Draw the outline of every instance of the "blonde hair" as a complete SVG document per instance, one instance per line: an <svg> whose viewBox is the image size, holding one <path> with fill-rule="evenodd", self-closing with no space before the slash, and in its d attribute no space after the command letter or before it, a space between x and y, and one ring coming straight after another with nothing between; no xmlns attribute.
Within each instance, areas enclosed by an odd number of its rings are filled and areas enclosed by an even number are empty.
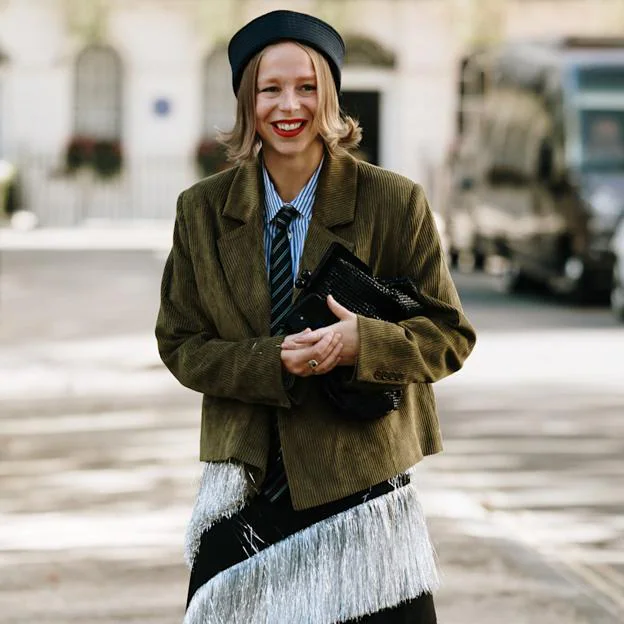
<svg viewBox="0 0 624 624"><path fill-rule="evenodd" d="M362 137L362 130L357 121L340 110L338 95L328 62L319 52L307 46L294 42L309 55L316 74L318 103L315 118L315 126L327 149L333 155L341 154L358 147ZM253 57L244 70L237 97L236 121L231 132L219 132L218 141L225 146L229 160L239 164L252 159L256 156L261 146L261 140L256 131L256 96L258 69L266 48Z"/></svg>

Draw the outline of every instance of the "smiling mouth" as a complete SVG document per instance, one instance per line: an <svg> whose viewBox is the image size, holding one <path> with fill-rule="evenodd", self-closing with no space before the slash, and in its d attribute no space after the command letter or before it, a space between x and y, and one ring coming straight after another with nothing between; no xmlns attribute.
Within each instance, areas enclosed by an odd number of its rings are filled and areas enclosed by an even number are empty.
<svg viewBox="0 0 624 624"><path fill-rule="evenodd" d="M306 124L306 120L290 120L286 121L271 122L275 133L282 137L293 137L298 135L304 128Z"/></svg>

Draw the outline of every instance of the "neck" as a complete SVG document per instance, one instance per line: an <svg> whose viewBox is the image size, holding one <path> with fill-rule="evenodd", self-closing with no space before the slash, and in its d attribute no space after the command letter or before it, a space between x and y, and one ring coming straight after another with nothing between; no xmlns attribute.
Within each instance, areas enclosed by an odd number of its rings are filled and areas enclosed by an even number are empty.
<svg viewBox="0 0 624 624"><path fill-rule="evenodd" d="M317 169L323 157L323 147L320 142L315 144L304 154L286 156L273 152L263 152L263 162L281 199L285 202L293 201Z"/></svg>

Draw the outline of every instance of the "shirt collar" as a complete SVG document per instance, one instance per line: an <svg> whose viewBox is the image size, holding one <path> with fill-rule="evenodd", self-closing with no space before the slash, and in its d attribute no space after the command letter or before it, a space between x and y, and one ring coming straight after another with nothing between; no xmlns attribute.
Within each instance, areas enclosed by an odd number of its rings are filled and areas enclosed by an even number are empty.
<svg viewBox="0 0 624 624"><path fill-rule="evenodd" d="M320 172L324 161L324 156L319 165L309 180L292 202L289 202L299 213L307 219L311 219L313 205ZM271 222L275 217L279 211L286 203L280 197L273 183L263 162L262 163L262 171L264 184L265 198L265 218L267 223Z"/></svg>

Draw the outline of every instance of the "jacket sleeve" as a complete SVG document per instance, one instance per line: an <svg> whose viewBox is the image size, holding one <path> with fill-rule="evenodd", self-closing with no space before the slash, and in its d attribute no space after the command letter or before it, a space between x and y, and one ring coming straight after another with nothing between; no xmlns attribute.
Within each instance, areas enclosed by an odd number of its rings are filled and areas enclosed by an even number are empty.
<svg viewBox="0 0 624 624"><path fill-rule="evenodd" d="M183 193L178 201L172 248L165 265L161 287L161 300L155 331L160 355L163 362L182 385L210 396L234 399L247 403L258 403L273 406L290 407L290 401L284 386L280 354L283 337L261 337L237 341L227 341L219 338L209 312L201 303L196 283L194 268L189 251L189 240L183 210Z"/></svg>
<svg viewBox="0 0 624 624"><path fill-rule="evenodd" d="M381 384L407 384L417 382L435 382L460 369L473 348L476 338L474 330L463 313L459 297L447 267L433 216L421 187L415 184L409 202L409 209L403 229L404 234L399 251L405 259L400 275L415 278L430 313L426 316L414 317L398 323L392 323L358 316L360 345L356 374L357 381Z"/></svg>

